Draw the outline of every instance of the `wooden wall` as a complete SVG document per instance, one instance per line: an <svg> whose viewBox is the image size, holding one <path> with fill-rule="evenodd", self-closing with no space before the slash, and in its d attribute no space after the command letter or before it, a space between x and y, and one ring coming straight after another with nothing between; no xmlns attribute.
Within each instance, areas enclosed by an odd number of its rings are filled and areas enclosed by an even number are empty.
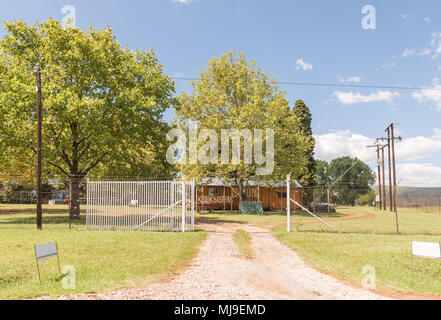
<svg viewBox="0 0 441 320"><path fill-rule="evenodd" d="M198 211L205 210L239 210L240 199L237 187L211 186L196 186L196 207ZM286 210L287 201L286 196L286 187L280 188L252 187L247 187L246 192L245 201L261 201L264 211L281 211ZM301 204L302 201L302 189L291 187L291 197ZM301 209L292 203L291 203L291 209Z"/></svg>

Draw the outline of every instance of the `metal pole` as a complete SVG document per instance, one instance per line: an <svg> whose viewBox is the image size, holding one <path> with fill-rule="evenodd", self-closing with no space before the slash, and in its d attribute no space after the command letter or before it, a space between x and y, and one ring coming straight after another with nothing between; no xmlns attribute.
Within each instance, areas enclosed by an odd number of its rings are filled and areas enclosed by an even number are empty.
<svg viewBox="0 0 441 320"><path fill-rule="evenodd" d="M290 233L290 198L291 198L290 193L290 177L288 174L287 179L287 232Z"/></svg>
<svg viewBox="0 0 441 320"><path fill-rule="evenodd" d="M186 206L186 185L185 178L183 178L182 183L182 223L182 232L185 232L185 224Z"/></svg>
<svg viewBox="0 0 441 320"><path fill-rule="evenodd" d="M36 73L37 99L37 146L36 151L37 155L36 174L36 203L37 225L37 229L42 231L42 186L41 182L42 164L41 156L42 142L42 107L41 84L41 70L39 66L37 66L35 71Z"/></svg>
<svg viewBox="0 0 441 320"><path fill-rule="evenodd" d="M330 213L330 187L328 183L327 188L327 209L329 215Z"/></svg>

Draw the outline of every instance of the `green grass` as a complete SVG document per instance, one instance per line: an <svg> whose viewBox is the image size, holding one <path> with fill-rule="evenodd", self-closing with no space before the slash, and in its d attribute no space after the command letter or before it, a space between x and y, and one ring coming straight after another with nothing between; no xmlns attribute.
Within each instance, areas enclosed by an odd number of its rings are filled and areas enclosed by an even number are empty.
<svg viewBox="0 0 441 320"><path fill-rule="evenodd" d="M125 288L143 285L162 279L184 267L197 252L198 246L206 238L206 233L200 230L195 232L177 233L123 232L106 232L86 231L84 225L84 211L82 220L73 223L72 231L68 229L66 208L62 206L44 207L43 231L36 231L34 206L10 206L0 205L0 250L1 254L0 265L0 299L18 299L31 298L42 295L53 296L82 293L100 293L119 288ZM62 288L56 258L40 262L42 283L38 279L33 245L56 240L58 244L61 267L68 264L76 268L76 290L66 290Z"/></svg>
<svg viewBox="0 0 441 320"><path fill-rule="evenodd" d="M338 208L338 214L334 216L319 215L325 220L339 230L339 234L334 232L314 219L303 214L296 214L291 216L291 233L286 233L286 213L266 213L261 216L248 216L236 214L217 213L203 218L251 224L272 230L275 237L294 250L310 265L321 271L352 282L356 285L360 285L364 275L361 270L367 265L375 267L377 289L390 293L420 293L441 295L441 261L417 258L412 259L411 252L411 241L441 242L441 214L402 209L399 212L399 220L400 234L396 234L396 225L395 214L388 212L381 212L372 208L363 207L353 208Z"/></svg>
<svg viewBox="0 0 441 320"><path fill-rule="evenodd" d="M242 257L246 259L252 259L254 255L254 253L251 247L251 237L247 231L240 229L233 234L233 237L238 247L238 249Z"/></svg>

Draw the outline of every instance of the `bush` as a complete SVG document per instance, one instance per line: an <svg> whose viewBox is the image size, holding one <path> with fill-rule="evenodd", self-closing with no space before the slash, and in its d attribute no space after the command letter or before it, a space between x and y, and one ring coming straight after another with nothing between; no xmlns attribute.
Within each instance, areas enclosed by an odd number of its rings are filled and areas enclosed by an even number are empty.
<svg viewBox="0 0 441 320"><path fill-rule="evenodd" d="M372 205L373 201L374 203L376 199L376 194L374 190L370 190L369 192L365 194L360 196L355 200L355 204L358 206L361 206Z"/></svg>

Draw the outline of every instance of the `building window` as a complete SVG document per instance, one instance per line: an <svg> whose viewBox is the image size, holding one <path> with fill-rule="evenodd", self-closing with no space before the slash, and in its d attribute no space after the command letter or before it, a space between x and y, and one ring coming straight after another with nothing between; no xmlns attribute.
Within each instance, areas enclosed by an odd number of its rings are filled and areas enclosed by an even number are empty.
<svg viewBox="0 0 441 320"><path fill-rule="evenodd" d="M277 192L277 197L280 198L287 198L287 193L285 192Z"/></svg>
<svg viewBox="0 0 441 320"><path fill-rule="evenodd" d="M220 188L210 187L208 189L208 196L220 196Z"/></svg>

